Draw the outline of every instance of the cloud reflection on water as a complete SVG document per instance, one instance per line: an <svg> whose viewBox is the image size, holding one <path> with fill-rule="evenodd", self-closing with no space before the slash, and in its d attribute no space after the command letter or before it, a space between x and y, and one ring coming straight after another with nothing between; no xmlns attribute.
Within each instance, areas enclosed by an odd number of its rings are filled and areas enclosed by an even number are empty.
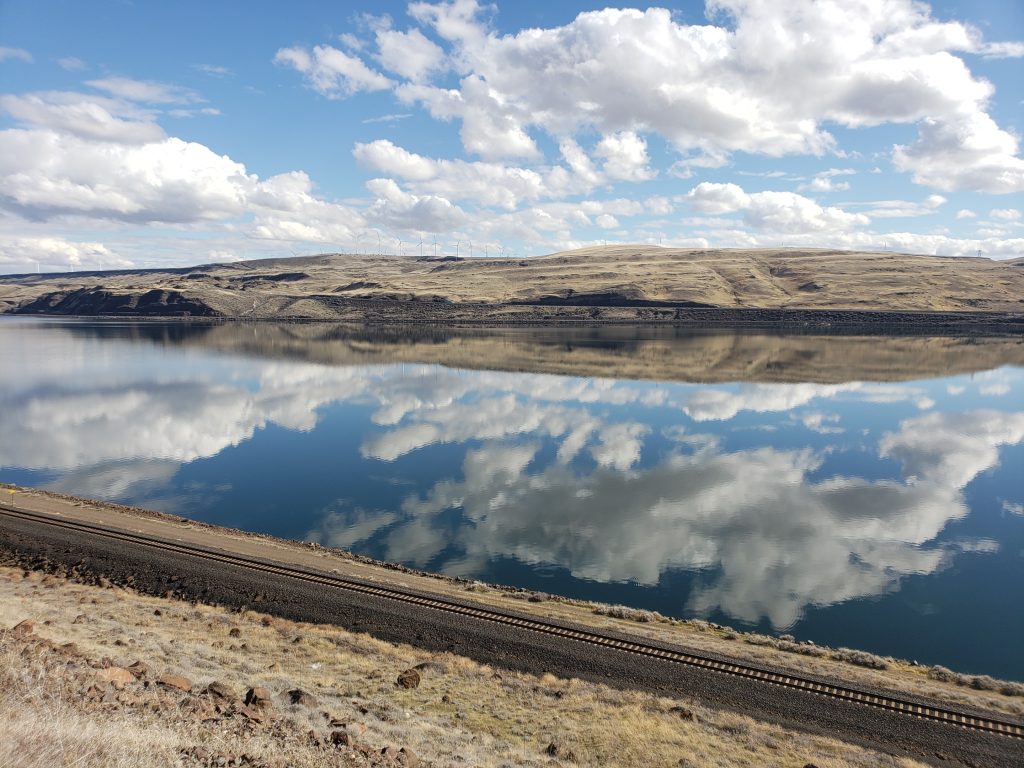
<svg viewBox="0 0 1024 768"><path fill-rule="evenodd" d="M919 384L750 384L705 386L487 371L456 371L433 365L331 366L254 358L157 356L112 375L107 365L68 341L67 368L35 370L28 387L11 372L0 372L0 432L18 439L0 441L0 465L56 473L51 488L103 498L186 497L171 490L178 468L250 441L269 424L301 433L316 430L326 409L344 402L364 409L358 455L338 455L339 472L361 472L360 463L383 465L444 444L463 446L462 460L391 508L371 509L342 503L324 510L309 536L344 548L376 541L388 558L465 576L480 573L495 559L511 558L533 567L556 565L585 580L656 585L666 572L680 569L699 573L690 594L679 596L680 608L704 614L719 610L748 623L767 618L775 627L789 627L810 607L892 592L907 575L936 573L964 547L984 550L991 542L939 543L944 528L969 514L962 490L978 475L997 466L1001 447L1024 443L1024 413L1004 410L943 411L934 398L962 396L964 384L948 384L941 396ZM853 402L920 409L859 446L880 466L893 461L899 476L870 478L826 468L828 456L851 431L836 408ZM792 429L805 429L804 445L791 445L760 432L762 444L726 448L726 438L739 415L781 414ZM1003 373L980 386L999 384L1002 407L1020 380Z"/></svg>

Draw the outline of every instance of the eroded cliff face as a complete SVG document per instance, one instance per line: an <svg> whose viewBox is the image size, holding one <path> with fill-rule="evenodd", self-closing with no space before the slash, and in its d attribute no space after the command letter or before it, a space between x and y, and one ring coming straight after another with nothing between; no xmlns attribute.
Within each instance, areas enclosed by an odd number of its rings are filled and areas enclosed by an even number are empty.
<svg viewBox="0 0 1024 768"><path fill-rule="evenodd" d="M141 292L117 292L100 288L82 288L71 291L57 291L46 293L13 308L12 314L50 314L84 316L215 317L221 314L199 299L186 296L179 291L155 289Z"/></svg>

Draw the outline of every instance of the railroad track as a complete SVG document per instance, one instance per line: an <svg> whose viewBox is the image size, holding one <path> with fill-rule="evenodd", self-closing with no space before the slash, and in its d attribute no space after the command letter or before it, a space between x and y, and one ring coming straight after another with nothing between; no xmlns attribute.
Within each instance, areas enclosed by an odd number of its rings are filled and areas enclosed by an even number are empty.
<svg viewBox="0 0 1024 768"><path fill-rule="evenodd" d="M436 597L428 597L394 588L377 586L338 576L316 573L289 566L269 563L238 555L234 555L64 518L60 519L51 516L0 504L0 516L12 517L100 537L145 546L150 548L349 591L477 619L537 633L692 667L891 712L906 716L1016 739L1024 740L1024 726L1014 722L975 715L792 675L772 671L741 663L729 662L695 653L672 650L641 642L629 641L588 630L569 628L538 619L523 617L490 608L476 607Z"/></svg>

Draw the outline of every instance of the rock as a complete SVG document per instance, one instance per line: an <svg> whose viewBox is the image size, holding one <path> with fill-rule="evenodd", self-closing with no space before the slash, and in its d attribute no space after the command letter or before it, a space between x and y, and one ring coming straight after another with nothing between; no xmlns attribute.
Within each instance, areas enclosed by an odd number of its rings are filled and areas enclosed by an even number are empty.
<svg viewBox="0 0 1024 768"><path fill-rule="evenodd" d="M545 748L544 753L550 756L569 761L575 761L576 757L574 753L559 741L553 741Z"/></svg>
<svg viewBox="0 0 1024 768"><path fill-rule="evenodd" d="M674 706L669 709L669 712L678 715L680 719L690 721L694 720L694 713L688 708L681 706Z"/></svg>
<svg viewBox="0 0 1024 768"><path fill-rule="evenodd" d="M330 738L332 744L339 746L351 747L355 744L355 740L351 734L346 731L340 730L336 730L331 733Z"/></svg>
<svg viewBox="0 0 1024 768"><path fill-rule="evenodd" d="M234 627L229 630L228 636L234 638L240 637L241 632L239 628Z"/></svg>
<svg viewBox="0 0 1024 768"><path fill-rule="evenodd" d="M288 701L292 704L302 706L309 708L316 708L318 705L317 699L310 694L300 689L296 688L287 692Z"/></svg>
<svg viewBox="0 0 1024 768"><path fill-rule="evenodd" d="M191 680L179 675L166 673L157 678L156 682L162 686L179 690L185 692L190 692L193 686Z"/></svg>
<svg viewBox="0 0 1024 768"><path fill-rule="evenodd" d="M150 670L148 665L140 660L128 666L127 669L136 679L140 679L144 677L148 676Z"/></svg>
<svg viewBox="0 0 1024 768"><path fill-rule="evenodd" d="M14 637L19 638L23 638L33 634L35 627L35 623L31 620L26 619L15 625L11 630Z"/></svg>
<svg viewBox="0 0 1024 768"><path fill-rule="evenodd" d="M78 614L72 622L72 624L81 624L86 622L87 618L85 614Z"/></svg>
<svg viewBox="0 0 1024 768"><path fill-rule="evenodd" d="M549 599L549 594L542 592L532 592L528 598L528 602L537 603L544 602Z"/></svg>
<svg viewBox="0 0 1024 768"><path fill-rule="evenodd" d="M418 671L414 669L408 669L399 674L397 680L397 684L401 687L407 689L413 689L418 687L421 681L421 677Z"/></svg>
<svg viewBox="0 0 1024 768"><path fill-rule="evenodd" d="M420 763L417 755L408 747L404 747L399 750L399 755L404 758L404 764L410 768L418 768Z"/></svg>
<svg viewBox="0 0 1024 768"><path fill-rule="evenodd" d="M255 707L261 709L272 709L273 707L271 692L267 689L262 687L255 687L248 690L245 697L245 704L251 707Z"/></svg>
<svg viewBox="0 0 1024 768"><path fill-rule="evenodd" d="M206 693L217 699L224 701L234 701L238 698L236 692L228 684L218 681L214 681L209 684L206 689Z"/></svg>
<svg viewBox="0 0 1024 768"><path fill-rule="evenodd" d="M96 678L103 682L109 683L119 690L123 689L125 685L135 681L135 677L129 669L114 666L96 671Z"/></svg>
<svg viewBox="0 0 1024 768"><path fill-rule="evenodd" d="M262 723L265 719L263 714L259 711L251 707L243 705L236 710L238 714L253 722Z"/></svg>
<svg viewBox="0 0 1024 768"><path fill-rule="evenodd" d="M70 642L62 645L55 649L57 653L63 656L72 657L80 655L79 650L75 643Z"/></svg>
<svg viewBox="0 0 1024 768"><path fill-rule="evenodd" d="M391 746L387 746L381 750L381 754L384 758L392 760L397 760L399 754L398 750Z"/></svg>

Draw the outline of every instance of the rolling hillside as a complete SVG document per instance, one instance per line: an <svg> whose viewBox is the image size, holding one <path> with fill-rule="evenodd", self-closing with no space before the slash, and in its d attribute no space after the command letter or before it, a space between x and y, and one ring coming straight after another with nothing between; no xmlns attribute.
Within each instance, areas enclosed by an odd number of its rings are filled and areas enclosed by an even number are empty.
<svg viewBox="0 0 1024 768"><path fill-rule="evenodd" d="M366 316L370 307L402 305L412 319L429 304L431 318L469 306L484 307L498 319L512 320L561 307L589 307L592 319L628 319L630 313L615 313L615 308L803 310L850 310L875 312L1024 313L1024 262L825 250L684 250L644 246L607 246L521 259L435 259L397 256L332 254L174 269L11 276L0 277L0 312L88 315L191 316L354 320Z"/></svg>

